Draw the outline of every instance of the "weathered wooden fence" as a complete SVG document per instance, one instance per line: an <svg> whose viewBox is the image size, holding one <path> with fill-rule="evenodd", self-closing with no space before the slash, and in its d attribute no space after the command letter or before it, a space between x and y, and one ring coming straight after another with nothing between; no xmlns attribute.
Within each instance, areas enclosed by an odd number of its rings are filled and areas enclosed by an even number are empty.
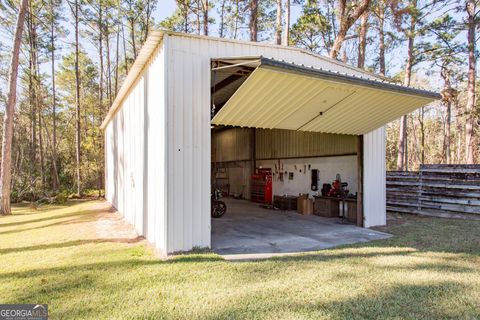
<svg viewBox="0 0 480 320"><path fill-rule="evenodd" d="M480 165L422 165L418 172L407 172L391 171L387 172L387 211L411 213L442 216L461 213L476 214L480 215Z"/></svg>

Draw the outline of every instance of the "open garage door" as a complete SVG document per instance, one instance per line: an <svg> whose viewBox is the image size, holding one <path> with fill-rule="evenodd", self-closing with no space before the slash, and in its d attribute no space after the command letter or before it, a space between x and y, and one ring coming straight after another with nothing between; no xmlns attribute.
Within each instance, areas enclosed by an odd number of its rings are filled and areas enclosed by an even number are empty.
<svg viewBox="0 0 480 320"><path fill-rule="evenodd" d="M215 59L212 69L214 73L212 86L215 108L211 124L220 125L261 128L268 129L282 129L331 133L361 135L376 129L439 98L439 94L419 89L393 84L374 76L362 77L299 65L262 57Z"/></svg>
<svg viewBox="0 0 480 320"><path fill-rule="evenodd" d="M316 250L343 244L383 238L387 235L357 227L367 227L385 224L385 145L384 124L440 98L439 94L393 84L373 75L352 70L352 75L298 65L261 57L212 59L211 90L212 110L211 142L212 186L224 194L228 212L220 219L212 219L212 246L215 251L225 255L240 256L252 254L256 257L280 253Z"/></svg>

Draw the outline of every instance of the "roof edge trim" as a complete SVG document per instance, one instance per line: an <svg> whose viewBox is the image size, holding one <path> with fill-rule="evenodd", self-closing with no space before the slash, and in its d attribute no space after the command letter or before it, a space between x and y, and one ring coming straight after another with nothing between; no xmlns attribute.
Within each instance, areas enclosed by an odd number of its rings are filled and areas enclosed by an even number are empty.
<svg viewBox="0 0 480 320"><path fill-rule="evenodd" d="M157 52L163 41L164 35L167 34L163 31L152 31L143 45L138 55L130 69L111 106L100 127L103 131L121 107L123 102L133 87L144 73L150 62L154 53Z"/></svg>
<svg viewBox="0 0 480 320"><path fill-rule="evenodd" d="M263 66L274 69L285 69L300 74L306 74L328 80L338 81L351 84L367 86L376 89L382 89L405 94L421 96L429 99L438 100L442 96L438 93L426 90L398 85L386 82L373 80L341 73L337 73L332 71L328 71L311 67L307 67L302 65L298 65L282 61L261 57L261 62L260 67Z"/></svg>

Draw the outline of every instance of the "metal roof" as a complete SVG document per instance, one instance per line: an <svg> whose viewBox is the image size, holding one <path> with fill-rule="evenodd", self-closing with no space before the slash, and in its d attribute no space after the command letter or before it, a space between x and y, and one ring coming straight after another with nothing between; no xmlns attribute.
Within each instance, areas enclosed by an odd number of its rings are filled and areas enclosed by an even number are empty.
<svg viewBox="0 0 480 320"><path fill-rule="evenodd" d="M340 62L334 59L316 54L301 48L281 46L267 43L255 43L232 39L209 37L200 35L188 34L162 30L155 30L150 32L139 53L134 63L131 67L120 89L101 126L104 129L122 105L123 101L129 93L131 89L143 74L149 62L154 54L158 49L165 34L180 37L184 37L206 39L222 42L253 45L261 47L272 47L301 52L307 55L312 56L328 65L337 72L340 71L353 77L369 79L373 81L379 80L381 83L383 78L378 75L363 70ZM269 63L284 63L286 62L266 58L262 58L262 62L265 67ZM296 65L297 68L309 68L301 65ZM236 59L244 59L241 56ZM316 69L319 70L328 70L326 69Z"/></svg>
<svg viewBox="0 0 480 320"><path fill-rule="evenodd" d="M203 39L207 39L226 43L245 44L253 45L261 47L281 48L283 50L302 52L303 54L314 57L339 70L347 70L354 74L361 74L367 77L380 79L380 76L354 67L328 57L322 56L301 48L282 46L261 42L251 42L239 40L198 35L175 32L163 30L152 30L149 34L140 51L134 63L131 67L126 78L122 84L120 89L101 126L103 130L119 109L131 88L143 74L146 66L161 43L165 35Z"/></svg>
<svg viewBox="0 0 480 320"><path fill-rule="evenodd" d="M257 68L253 72L213 118L212 124L273 129L283 129L345 134L364 134L378 128L399 117L440 98L439 94L421 89L402 86L379 79L375 79L295 64L263 57L250 57L245 60L257 61Z"/></svg>

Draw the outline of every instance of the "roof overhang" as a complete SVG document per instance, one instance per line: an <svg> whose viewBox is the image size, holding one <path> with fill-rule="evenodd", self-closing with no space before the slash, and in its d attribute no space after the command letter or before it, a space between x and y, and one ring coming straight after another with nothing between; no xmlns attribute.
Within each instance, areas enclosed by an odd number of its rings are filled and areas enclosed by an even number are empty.
<svg viewBox="0 0 480 320"><path fill-rule="evenodd" d="M367 133L440 98L440 94L424 90L403 86L371 77L362 77L299 65L262 57L250 57L248 58L231 58L232 65L255 65L254 70L212 119L212 124L234 126L321 132L358 135ZM227 57L218 61L228 61Z"/></svg>
<svg viewBox="0 0 480 320"><path fill-rule="evenodd" d="M143 74L153 54L158 49L165 32L161 31L152 31L144 43L135 61L129 70L128 74L125 79L112 104L105 118L100 127L103 131L107 125L119 109L120 109L124 99L129 93L131 89L137 82Z"/></svg>

